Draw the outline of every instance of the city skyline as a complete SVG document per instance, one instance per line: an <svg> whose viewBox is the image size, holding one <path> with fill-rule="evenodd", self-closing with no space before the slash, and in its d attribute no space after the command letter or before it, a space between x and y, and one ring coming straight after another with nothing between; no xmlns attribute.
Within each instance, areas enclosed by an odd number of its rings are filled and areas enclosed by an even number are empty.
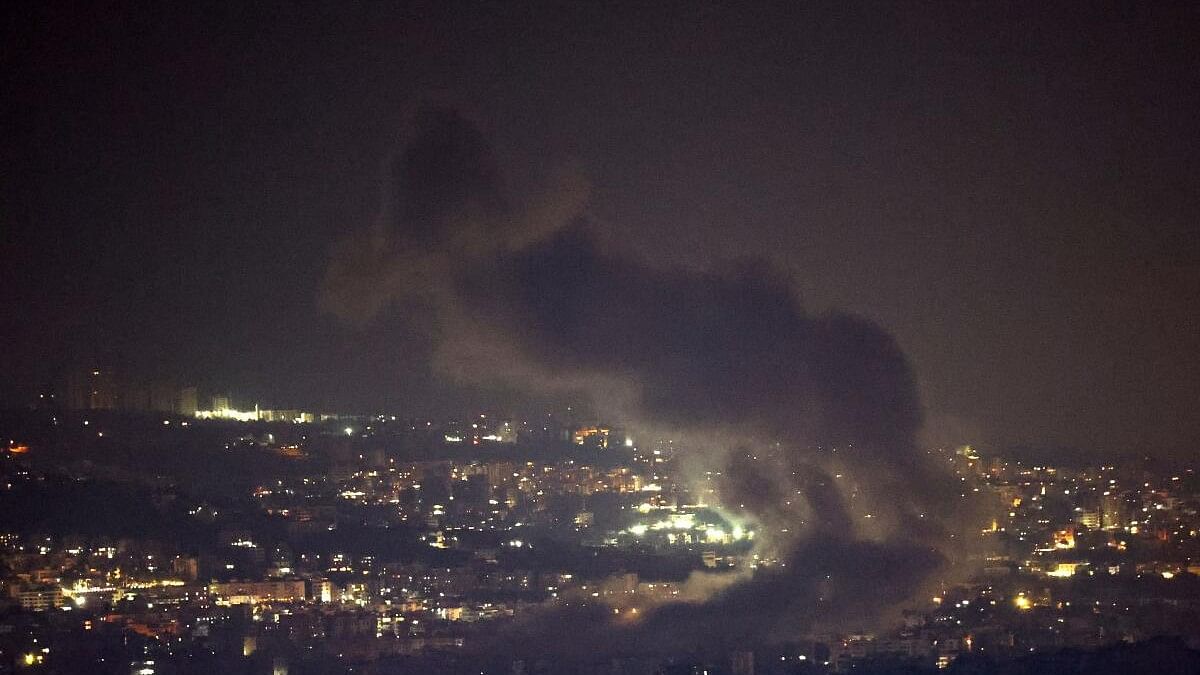
<svg viewBox="0 0 1200 675"><path fill-rule="evenodd" d="M7 5L0 26L0 303L0 675L348 675L831 675L835 673L1200 672L1200 153L1200 4L836 3L267 2L193 5Z"/></svg>
<svg viewBox="0 0 1200 675"><path fill-rule="evenodd" d="M787 448L815 462L804 472L846 486L844 513L811 481L798 482L807 510L753 497L742 484L760 462L777 472L787 456L768 447L701 472L706 452L685 442L562 421L508 423L483 414L420 424L378 416L341 420L239 422L105 411L41 410L0 416L10 440L0 455L0 663L63 672L200 673L219 665L252 673L341 673L360 666L398 673L611 673L662 675L675 666L725 675L790 675L876 669L882 672L990 672L1021 664L1042 671L1097 657L1156 672L1187 673L1200 661L1194 617L1200 572L1197 537L1200 482L1194 470L1141 462L1074 467L1016 460L966 447L922 451L948 501L926 515L958 536L921 555L904 547L931 534L892 523L907 499L883 492L858 461L822 476L820 449ZM887 521L882 541L857 539ZM769 492L788 479L778 476L759 486ZM930 495L939 486L911 486Z"/></svg>

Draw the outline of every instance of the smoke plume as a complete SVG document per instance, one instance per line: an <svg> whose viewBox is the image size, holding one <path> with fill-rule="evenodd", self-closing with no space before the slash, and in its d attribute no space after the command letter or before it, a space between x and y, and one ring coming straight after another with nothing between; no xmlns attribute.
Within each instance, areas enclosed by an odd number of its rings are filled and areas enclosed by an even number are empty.
<svg viewBox="0 0 1200 675"><path fill-rule="evenodd" d="M722 501L752 517L765 535L761 551L779 563L705 593L704 601L680 603L652 611L635 630L612 625L606 638L621 652L646 651L642 636L654 634L656 647L675 649L795 636L817 625L865 624L888 608L911 597L943 562L941 543L947 535L941 517L950 498L915 443L922 417L912 371L893 337L869 321L842 312L806 313L785 276L763 260L740 261L700 272L652 265L605 237L586 212L587 187L576 171L560 171L524 198L505 188L490 149L477 129L453 110L429 109L417 116L413 140L392 164L390 195L379 222L345 239L330 262L320 302L329 310L357 323L398 304L423 307L411 318L426 329L435 347L435 368L466 382L495 381L545 391L568 391L590 395L597 406L652 430L682 437L697 461L722 473ZM567 634L572 622L559 615L542 629Z"/></svg>

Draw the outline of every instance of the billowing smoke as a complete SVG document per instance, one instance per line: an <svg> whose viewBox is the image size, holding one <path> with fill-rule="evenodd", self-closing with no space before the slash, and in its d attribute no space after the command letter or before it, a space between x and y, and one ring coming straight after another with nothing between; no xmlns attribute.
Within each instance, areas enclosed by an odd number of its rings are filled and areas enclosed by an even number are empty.
<svg viewBox="0 0 1200 675"><path fill-rule="evenodd" d="M779 563L706 594L705 601L666 606L650 613L636 631L611 626L611 643L631 652L647 649L638 636L653 635L657 646L675 649L795 636L815 625L865 625L889 607L911 597L942 563L942 515L949 496L915 444L922 414L909 364L891 336L873 323L844 313L810 314L803 309L786 278L764 260L743 261L703 272L656 267L607 239L586 213L587 186L574 171L558 172L528 199L505 191L489 147L477 129L452 110L432 109L418 115L414 140L392 165L392 197L380 222L344 242L332 260L321 300L327 309L359 322L402 301L433 339L438 369L469 382L485 378L544 391L570 391L590 395L597 406L649 429L684 437L697 462L722 473L722 502L754 519L764 534L761 552ZM570 631L571 622L557 616L545 630Z"/></svg>

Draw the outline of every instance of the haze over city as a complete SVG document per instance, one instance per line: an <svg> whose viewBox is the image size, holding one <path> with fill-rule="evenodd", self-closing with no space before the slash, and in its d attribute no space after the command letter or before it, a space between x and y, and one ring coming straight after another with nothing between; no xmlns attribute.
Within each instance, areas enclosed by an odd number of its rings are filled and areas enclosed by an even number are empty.
<svg viewBox="0 0 1200 675"><path fill-rule="evenodd" d="M1187 4L1052 6L1013 3L277 4L146 7L119 3L104 8L24 6L5 11L0 206L3 235L0 421L0 673L573 673L1086 672L1193 672L1200 667L1200 414L1200 248L1193 233L1200 200L1200 54L1192 44L1200 10Z"/></svg>

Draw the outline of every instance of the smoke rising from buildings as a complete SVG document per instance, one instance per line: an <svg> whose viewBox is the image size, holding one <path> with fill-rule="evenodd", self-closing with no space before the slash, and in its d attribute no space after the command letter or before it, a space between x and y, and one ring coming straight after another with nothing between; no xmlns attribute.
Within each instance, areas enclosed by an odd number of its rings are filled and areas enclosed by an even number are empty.
<svg viewBox="0 0 1200 675"><path fill-rule="evenodd" d="M665 606L645 618L636 632L613 625L613 644L631 652L649 648L634 635L654 634L656 644L719 643L738 639L794 636L816 624L868 623L880 612L912 596L944 562L939 544L947 534L941 517L952 495L931 486L939 481L915 443L922 415L912 373L901 349L885 330L852 314L805 312L786 277L761 260L742 261L701 271L659 267L608 241L586 211L587 185L576 172L564 170L523 196L504 187L496 161L478 129L452 109L427 109L416 116L413 139L391 164L389 193L379 221L348 237L333 254L320 300L325 309L358 323L385 311L403 311L431 337L437 369L462 381L588 394L597 406L651 430L683 438L694 462L722 473L721 502L756 521L764 535L760 551L779 563L729 583L714 582L704 601ZM542 629L568 631L571 622L560 617Z"/></svg>

